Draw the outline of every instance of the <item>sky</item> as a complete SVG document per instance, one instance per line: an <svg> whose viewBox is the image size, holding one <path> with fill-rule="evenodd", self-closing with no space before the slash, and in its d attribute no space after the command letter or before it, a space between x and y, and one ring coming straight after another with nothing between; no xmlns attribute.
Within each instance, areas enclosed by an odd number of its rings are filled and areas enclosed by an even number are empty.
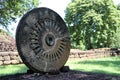
<svg viewBox="0 0 120 80"><path fill-rule="evenodd" d="M56 12L64 19L65 15L64 11L69 3L72 1L70 0L40 0L41 4L37 7L47 7L55 11ZM19 18L15 24L14 22L10 25L11 29L14 29L9 31L13 33L14 36L16 32L15 33L16 30L17 24L18 26ZM114 0L115 5L117 5L119 2L120 4L120 0Z"/></svg>
<svg viewBox="0 0 120 80"><path fill-rule="evenodd" d="M64 11L69 3L72 1L70 0L39 0L41 1L41 5L40 3L39 7L47 7L55 11L56 11L63 19L65 15ZM116 6L118 3L120 3L120 0L113 0Z"/></svg>
<svg viewBox="0 0 120 80"><path fill-rule="evenodd" d="M41 0L41 5L40 3L39 7L47 7L53 10L59 14L63 19L65 15L64 13L64 9L65 10L69 2L70 4L71 0Z"/></svg>
<svg viewBox="0 0 120 80"><path fill-rule="evenodd" d="M113 0L116 6L118 3L120 3L120 0Z"/></svg>

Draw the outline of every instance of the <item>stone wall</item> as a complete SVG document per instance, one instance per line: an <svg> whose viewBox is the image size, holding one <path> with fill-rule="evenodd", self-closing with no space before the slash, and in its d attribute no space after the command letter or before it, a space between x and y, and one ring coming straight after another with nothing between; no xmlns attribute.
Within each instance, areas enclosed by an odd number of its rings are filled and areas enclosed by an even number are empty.
<svg viewBox="0 0 120 80"><path fill-rule="evenodd" d="M120 50L119 49L115 49L103 48L99 48L101 49L96 49L84 51L82 51L78 49L71 49L69 59L73 58L86 59L99 58L113 56L119 56L120 54ZM15 64L21 64L22 62L22 61L18 53L19 52L0 52L0 65Z"/></svg>
<svg viewBox="0 0 120 80"><path fill-rule="evenodd" d="M22 63L22 61L18 54L18 52L0 52L0 65L14 64L18 64Z"/></svg>
<svg viewBox="0 0 120 80"><path fill-rule="evenodd" d="M16 46L15 39L6 32L4 30L0 29L0 52L8 52L13 51L11 52L16 51L17 51Z"/></svg>
<svg viewBox="0 0 120 80"><path fill-rule="evenodd" d="M7 51L5 52L10 51L17 51L14 40L13 42L10 42L0 41L0 52L2 52Z"/></svg>
<svg viewBox="0 0 120 80"><path fill-rule="evenodd" d="M118 49L105 48L101 48L99 49L95 49L84 51L82 51L78 49L71 49L69 58L76 58L85 59L98 58L108 57L113 56L120 56L120 50Z"/></svg>

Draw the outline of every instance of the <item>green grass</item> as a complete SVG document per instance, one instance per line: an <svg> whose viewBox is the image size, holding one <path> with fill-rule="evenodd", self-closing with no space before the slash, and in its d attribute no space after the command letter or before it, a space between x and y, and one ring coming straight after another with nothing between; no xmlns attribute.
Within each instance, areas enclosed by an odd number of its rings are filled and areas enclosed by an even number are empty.
<svg viewBox="0 0 120 80"><path fill-rule="evenodd" d="M18 73L25 73L26 72L28 68L23 64L18 64L20 65L8 65L0 66L0 76L10 75Z"/></svg>
<svg viewBox="0 0 120 80"><path fill-rule="evenodd" d="M70 69L75 70L83 71L86 72L101 73L107 74L120 76L120 57L110 57L108 58L104 58L96 59L82 60L78 59L76 60L73 59L68 61L66 65L69 65L70 67Z"/></svg>
<svg viewBox="0 0 120 80"><path fill-rule="evenodd" d="M93 59L85 60L75 59L71 59L67 61L66 65L67 65L69 66L71 70L76 70L86 72L101 73L107 74L120 76L120 57L108 57L110 58L105 58ZM0 76L9 75L19 73L27 73L25 72L29 69L23 64L18 64L20 65L8 65L0 66Z"/></svg>

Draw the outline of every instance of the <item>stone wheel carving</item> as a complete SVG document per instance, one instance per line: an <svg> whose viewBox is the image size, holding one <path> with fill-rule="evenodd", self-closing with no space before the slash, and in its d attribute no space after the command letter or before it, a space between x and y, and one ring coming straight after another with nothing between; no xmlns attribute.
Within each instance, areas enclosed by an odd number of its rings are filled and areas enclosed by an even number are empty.
<svg viewBox="0 0 120 80"><path fill-rule="evenodd" d="M69 33L65 24L65 23L59 15L55 12L50 9L42 7L43 8L37 8L32 10L24 15L20 21L17 28L16 35L16 41L17 47L19 54L21 57L23 61L28 67L34 71L41 72L49 72L55 70L59 70L66 62L69 56L70 50L70 38Z"/></svg>

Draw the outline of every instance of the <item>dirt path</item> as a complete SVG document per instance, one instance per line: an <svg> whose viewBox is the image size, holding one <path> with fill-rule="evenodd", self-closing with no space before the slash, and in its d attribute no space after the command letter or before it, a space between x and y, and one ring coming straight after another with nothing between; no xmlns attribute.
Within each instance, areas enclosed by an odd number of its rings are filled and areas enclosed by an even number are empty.
<svg viewBox="0 0 120 80"><path fill-rule="evenodd" d="M30 74L19 74L6 76L0 77L0 80L120 80L120 77L116 76L107 75L103 74L88 73L87 72L73 71L72 70L70 71L65 73L61 73L57 75L42 74L36 74L38 73Z"/></svg>

